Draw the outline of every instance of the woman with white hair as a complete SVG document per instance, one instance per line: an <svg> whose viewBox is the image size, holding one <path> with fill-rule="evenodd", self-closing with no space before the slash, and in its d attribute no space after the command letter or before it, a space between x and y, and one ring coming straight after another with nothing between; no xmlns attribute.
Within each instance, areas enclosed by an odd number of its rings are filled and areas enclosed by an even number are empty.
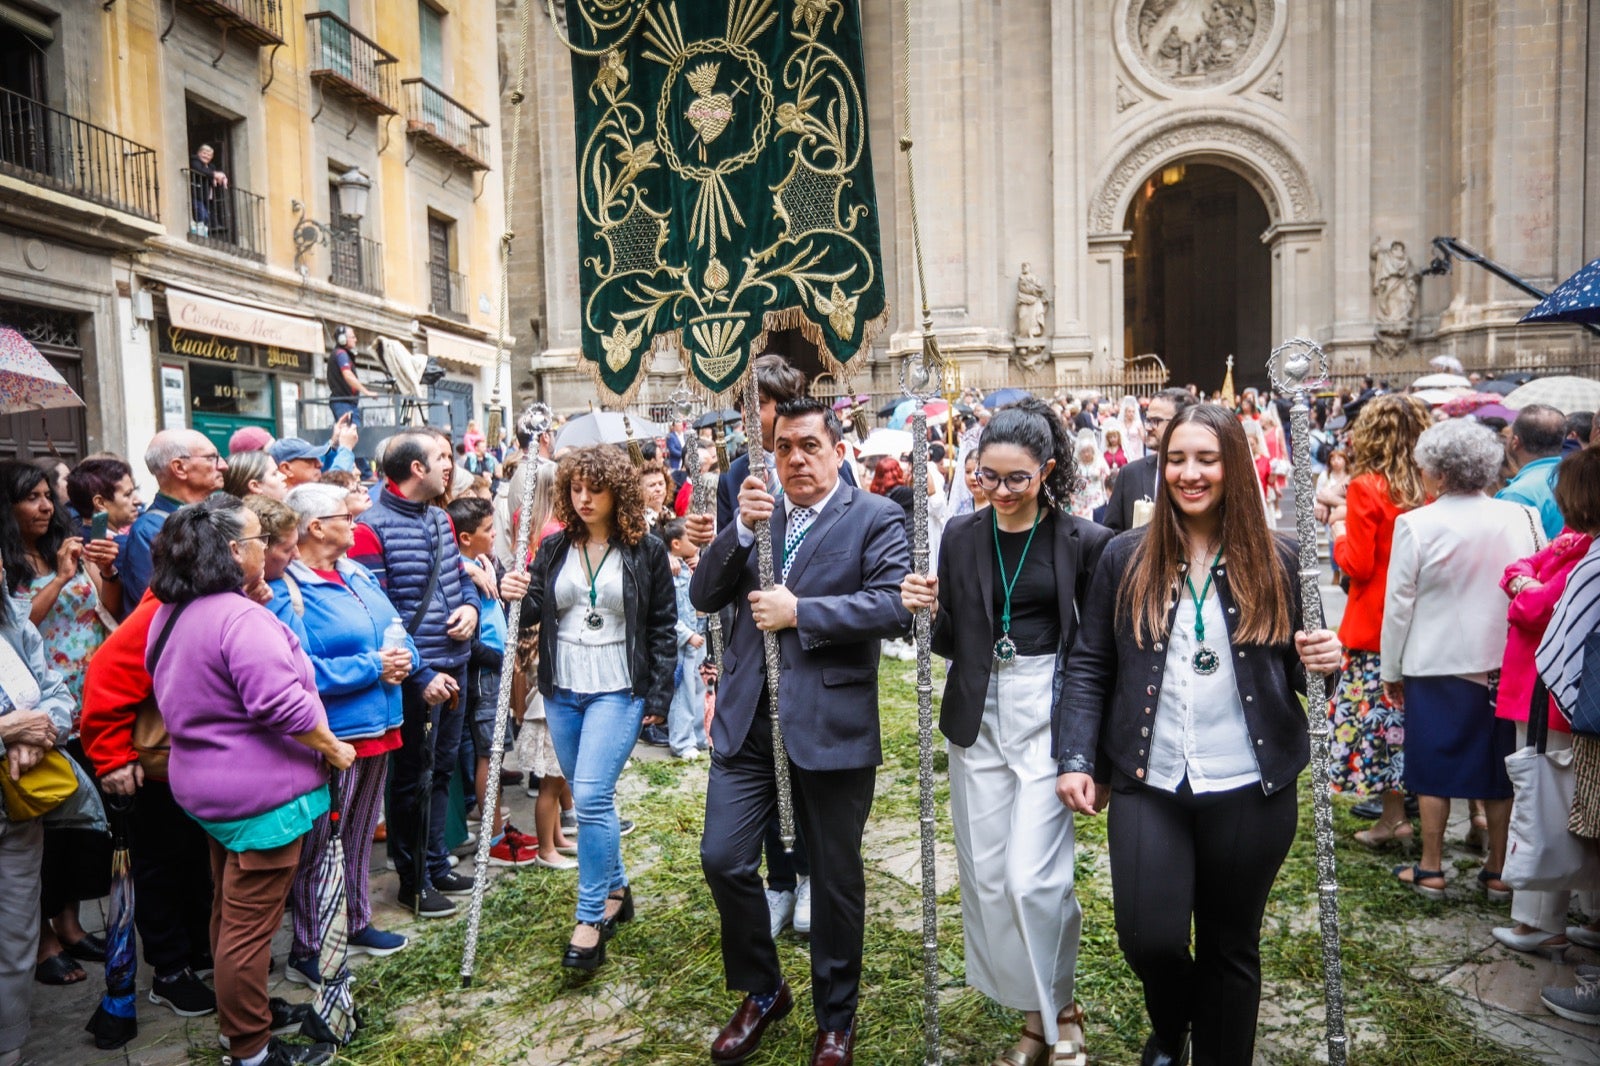
<svg viewBox="0 0 1600 1066"><path fill-rule="evenodd" d="M1492 900L1508 900L1511 890L1499 879L1505 854L1512 793L1504 762L1515 745L1515 723L1495 717L1493 691L1507 639L1507 613L1499 582L1507 566L1545 546L1539 513L1523 505L1491 498L1505 451L1496 433L1466 418L1432 425L1419 436L1414 453L1430 503L1397 517L1395 524L1381 636L1381 675L1390 704L1404 710L1406 725L1405 791L1419 796L1422 831L1421 862L1395 868L1397 878L1428 898L1443 899L1446 883L1442 860L1443 836L1452 798L1483 800L1489 823L1489 851L1477 880Z"/></svg>
<svg viewBox="0 0 1600 1066"><path fill-rule="evenodd" d="M275 604L289 601L297 628L334 736L355 748L354 765L332 777L345 851L346 916L351 954L389 955L407 946L407 937L373 927L368 886L374 830L381 813L389 752L399 747L402 703L399 685L420 663L409 634L402 648L385 647L385 631L400 615L369 570L345 557L355 538L345 490L336 485L307 484L289 491L285 503L297 518L299 556L271 586ZM317 987L321 978L317 962L320 944L316 902L319 863L331 837L331 823L324 813L304 837L302 857L291 890L294 937L286 975L291 982Z"/></svg>
<svg viewBox="0 0 1600 1066"><path fill-rule="evenodd" d="M1081 429L1075 438L1075 457L1078 476L1071 495L1070 511L1074 516L1088 520L1096 520L1096 513L1105 507L1108 499L1107 484L1110 477L1110 470L1101 452L1096 433L1089 429Z"/></svg>

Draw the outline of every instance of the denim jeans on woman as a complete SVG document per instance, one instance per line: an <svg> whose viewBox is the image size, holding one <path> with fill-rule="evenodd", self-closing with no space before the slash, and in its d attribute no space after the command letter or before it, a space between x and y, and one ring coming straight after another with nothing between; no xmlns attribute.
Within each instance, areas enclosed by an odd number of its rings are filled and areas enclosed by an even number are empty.
<svg viewBox="0 0 1600 1066"><path fill-rule="evenodd" d="M596 923L603 920L606 896L628 884L620 853L619 821L614 800L616 782L638 736L643 716L643 701L625 690L607 693L577 693L557 687L545 701L547 723L560 766L571 787L579 830L578 839L579 883L577 921Z"/></svg>

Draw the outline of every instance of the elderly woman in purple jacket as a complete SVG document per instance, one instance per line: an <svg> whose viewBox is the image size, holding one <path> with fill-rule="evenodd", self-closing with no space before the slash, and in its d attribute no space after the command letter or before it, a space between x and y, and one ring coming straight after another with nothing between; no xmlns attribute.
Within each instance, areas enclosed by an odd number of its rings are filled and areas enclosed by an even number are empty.
<svg viewBox="0 0 1600 1066"><path fill-rule="evenodd" d="M265 547L259 519L237 499L219 494L173 513L154 542L151 589L164 604L152 620L149 659L155 694L171 737L169 772L174 799L209 834L215 889L211 933L220 1024L234 1063L249 1066L324 1062L334 1053L331 1045L289 1046L272 1037L267 983L271 938L278 927L300 857L302 837L329 807L328 768L349 769L355 750L332 733L317 692L311 663L293 633L264 607L243 595L243 589L263 576Z"/></svg>

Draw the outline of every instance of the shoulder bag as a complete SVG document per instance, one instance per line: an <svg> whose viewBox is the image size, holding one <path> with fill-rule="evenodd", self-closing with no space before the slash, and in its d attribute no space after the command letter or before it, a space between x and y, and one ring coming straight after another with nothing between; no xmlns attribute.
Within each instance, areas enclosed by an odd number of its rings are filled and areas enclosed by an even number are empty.
<svg viewBox="0 0 1600 1066"><path fill-rule="evenodd" d="M68 758L57 748L45 752L41 760L14 781L7 766L0 763L0 789L8 818L13 821L31 820L53 810L75 793L78 787L77 777ZM17 648L8 639L0 638L0 686L6 693L6 704L26 710L38 702L40 695L38 682Z"/></svg>
<svg viewBox="0 0 1600 1066"><path fill-rule="evenodd" d="M1528 717L1528 744L1505 759L1515 793L1510 820L1508 847L1501 878L1515 889L1533 891L1585 890L1600 880L1600 860L1590 842L1573 834L1567 827L1576 787L1572 750L1547 751L1549 704L1548 691L1543 679L1536 679Z"/></svg>
<svg viewBox="0 0 1600 1066"><path fill-rule="evenodd" d="M132 743L144 773L159 780L167 780L170 751L170 736L153 695L137 705L132 731ZM147 658L146 666L151 675L163 651L177 619L188 605L181 604L175 608L160 632Z"/></svg>

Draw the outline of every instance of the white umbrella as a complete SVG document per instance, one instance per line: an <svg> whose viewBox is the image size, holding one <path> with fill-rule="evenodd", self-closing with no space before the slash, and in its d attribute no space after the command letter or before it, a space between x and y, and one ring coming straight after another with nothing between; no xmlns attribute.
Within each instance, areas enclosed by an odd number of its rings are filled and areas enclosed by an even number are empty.
<svg viewBox="0 0 1600 1066"><path fill-rule="evenodd" d="M1441 371L1447 371L1459 375L1464 373L1464 368L1460 360L1453 356L1445 354L1437 356L1430 360L1429 365Z"/></svg>
<svg viewBox="0 0 1600 1066"><path fill-rule="evenodd" d="M555 443L556 450L571 447L583 447L596 444L626 444L630 440L646 441L665 434L667 427L629 414L626 427L621 412L599 411L584 414L571 419L558 431Z"/></svg>
<svg viewBox="0 0 1600 1066"><path fill-rule="evenodd" d="M1502 402L1507 408L1518 409L1533 404L1547 404L1567 414L1600 410L1600 381L1574 376L1559 375L1535 379L1513 390Z"/></svg>
<svg viewBox="0 0 1600 1066"><path fill-rule="evenodd" d="M1455 373L1436 373L1420 377L1411 383L1411 389L1450 388L1470 388L1472 383L1468 378Z"/></svg>
<svg viewBox="0 0 1600 1066"><path fill-rule="evenodd" d="M1470 390L1455 388L1426 388L1413 391L1410 395L1431 407L1441 405L1461 395L1468 394Z"/></svg>
<svg viewBox="0 0 1600 1066"><path fill-rule="evenodd" d="M912 435L906 431L881 428L873 431L860 446L859 453L862 458L878 456L892 456L896 458L909 453L912 448Z"/></svg>

